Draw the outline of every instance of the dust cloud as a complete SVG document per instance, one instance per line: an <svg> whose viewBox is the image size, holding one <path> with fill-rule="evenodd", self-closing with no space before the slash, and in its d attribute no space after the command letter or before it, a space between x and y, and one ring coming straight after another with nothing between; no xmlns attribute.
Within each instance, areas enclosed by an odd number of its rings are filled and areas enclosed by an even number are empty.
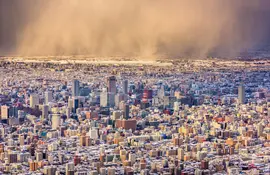
<svg viewBox="0 0 270 175"><path fill-rule="evenodd" d="M213 56L234 56L247 49L259 47L269 42L270 16L270 1L266 0L190 0L0 0L0 55L8 54L27 55L74 55L83 54L103 56L141 56L150 58L159 55L200 57Z"/></svg>

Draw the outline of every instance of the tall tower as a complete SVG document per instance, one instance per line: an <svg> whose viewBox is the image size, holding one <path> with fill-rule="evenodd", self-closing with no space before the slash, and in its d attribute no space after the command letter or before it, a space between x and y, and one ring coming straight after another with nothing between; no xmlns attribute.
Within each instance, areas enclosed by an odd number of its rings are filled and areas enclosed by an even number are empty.
<svg viewBox="0 0 270 175"><path fill-rule="evenodd" d="M129 106L130 105L126 104L125 103L123 112L123 116L127 121L129 118Z"/></svg>
<svg viewBox="0 0 270 175"><path fill-rule="evenodd" d="M108 92L101 92L100 95L100 106L103 107L107 107L108 105Z"/></svg>
<svg viewBox="0 0 270 175"><path fill-rule="evenodd" d="M73 101L72 105L73 103L73 113L77 113L76 112L79 107L79 99L78 98L74 98L72 99Z"/></svg>
<svg viewBox="0 0 270 175"><path fill-rule="evenodd" d="M1 106L1 119L8 119L9 117L9 113L10 107L8 106Z"/></svg>
<svg viewBox="0 0 270 175"><path fill-rule="evenodd" d="M240 104L244 104L246 100L245 97L245 88L242 83L238 88L238 103Z"/></svg>
<svg viewBox="0 0 270 175"><path fill-rule="evenodd" d="M44 119L48 117L49 111L49 106L47 105L43 105L42 108L42 116Z"/></svg>
<svg viewBox="0 0 270 175"><path fill-rule="evenodd" d="M115 93L115 95L117 91L116 84L116 77L115 76L111 76L107 78L107 82L108 92L113 93Z"/></svg>
<svg viewBox="0 0 270 175"><path fill-rule="evenodd" d="M75 80L77 79L73 80L72 85L72 96L79 96L79 88L80 90L79 80Z"/></svg>
<svg viewBox="0 0 270 175"><path fill-rule="evenodd" d="M45 103L46 105L53 100L53 95L51 91L47 91L46 93L45 91Z"/></svg>
<svg viewBox="0 0 270 175"><path fill-rule="evenodd" d="M123 92L124 94L128 94L128 80L123 80L122 84L123 88Z"/></svg>
<svg viewBox="0 0 270 175"><path fill-rule="evenodd" d="M61 118L59 114L53 114L52 117L52 129L56 129L60 126L61 122Z"/></svg>
<svg viewBox="0 0 270 175"><path fill-rule="evenodd" d="M39 103L39 98L38 94L31 94L30 97L30 108L35 108L37 104L38 106Z"/></svg>

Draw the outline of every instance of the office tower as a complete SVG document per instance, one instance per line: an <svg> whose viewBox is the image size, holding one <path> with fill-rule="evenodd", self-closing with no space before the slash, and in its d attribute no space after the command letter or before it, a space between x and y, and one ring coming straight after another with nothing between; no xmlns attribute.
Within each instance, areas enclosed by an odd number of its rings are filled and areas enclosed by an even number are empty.
<svg viewBox="0 0 270 175"><path fill-rule="evenodd" d="M47 91L46 93L45 91L45 103L46 105L53 100L53 95L51 91Z"/></svg>
<svg viewBox="0 0 270 175"><path fill-rule="evenodd" d="M238 88L238 103L240 104L244 104L245 102L245 88L242 83Z"/></svg>
<svg viewBox="0 0 270 175"><path fill-rule="evenodd" d="M53 114L52 117L52 129L56 129L60 126L61 122L61 118L59 114Z"/></svg>
<svg viewBox="0 0 270 175"><path fill-rule="evenodd" d="M100 95L100 106L103 107L107 107L108 105L108 92L101 92Z"/></svg>
<svg viewBox="0 0 270 175"><path fill-rule="evenodd" d="M122 85L123 89L123 93L126 94L128 94L128 80L123 80Z"/></svg>
<svg viewBox="0 0 270 175"><path fill-rule="evenodd" d="M35 108L39 103L39 98L38 94L31 94L30 97L30 108Z"/></svg>
<svg viewBox="0 0 270 175"><path fill-rule="evenodd" d="M123 112L123 116L127 121L129 118L129 106L130 105L126 104L125 103Z"/></svg>
<svg viewBox="0 0 270 175"><path fill-rule="evenodd" d="M47 105L43 105L42 108L42 116L43 118L47 118L49 113L49 106Z"/></svg>
<svg viewBox="0 0 270 175"><path fill-rule="evenodd" d="M81 135L80 138L80 146L86 146L86 135Z"/></svg>
<svg viewBox="0 0 270 175"><path fill-rule="evenodd" d="M107 78L107 82L108 92L110 92L116 94L117 91L116 86L116 77L115 76L111 76Z"/></svg>
<svg viewBox="0 0 270 175"><path fill-rule="evenodd" d="M74 97L75 96L79 96L80 87L79 82L78 80L73 80L72 85L72 96Z"/></svg>
<svg viewBox="0 0 270 175"><path fill-rule="evenodd" d="M1 118L2 120L10 118L9 117L9 106L1 106Z"/></svg>
<svg viewBox="0 0 270 175"><path fill-rule="evenodd" d="M92 127L89 131L89 135L91 139L98 139L99 137L99 131L97 129L93 128Z"/></svg>
<svg viewBox="0 0 270 175"><path fill-rule="evenodd" d="M41 152L37 152L36 155L36 161L38 161L38 162L42 160L43 160L43 153Z"/></svg>
<svg viewBox="0 0 270 175"><path fill-rule="evenodd" d="M36 171L38 167L38 163L37 162L32 160L32 161L29 162L30 171Z"/></svg>
<svg viewBox="0 0 270 175"><path fill-rule="evenodd" d="M79 99L78 98L74 98L72 99L73 103L72 101L73 107L73 113L77 113L76 112L79 107Z"/></svg>
<svg viewBox="0 0 270 175"><path fill-rule="evenodd" d="M115 96L115 105L118 109L119 107L119 105L121 101L127 101L128 97L128 95L123 93L117 93Z"/></svg>
<svg viewBox="0 0 270 175"><path fill-rule="evenodd" d="M115 93L109 93L108 96L108 106L110 107L114 107L115 105Z"/></svg>
<svg viewBox="0 0 270 175"><path fill-rule="evenodd" d="M9 153L8 156L8 162L11 163L17 163L17 154L15 153Z"/></svg>
<svg viewBox="0 0 270 175"><path fill-rule="evenodd" d="M18 118L18 108L14 106L1 106L1 115L2 117L0 118L5 119L9 119L7 118L13 117Z"/></svg>
<svg viewBox="0 0 270 175"><path fill-rule="evenodd" d="M73 106L73 98L69 97L68 102L68 110L69 108L72 112Z"/></svg>
<svg viewBox="0 0 270 175"><path fill-rule="evenodd" d="M100 106L103 107L111 107L115 106L115 94L113 93L105 92L101 92L100 95Z"/></svg>
<svg viewBox="0 0 270 175"><path fill-rule="evenodd" d="M20 134L19 137L19 142L21 146L23 146L25 141L24 135L22 134Z"/></svg>
<svg viewBox="0 0 270 175"><path fill-rule="evenodd" d="M180 160L184 160L184 150L181 148L179 148L178 151L178 159Z"/></svg>

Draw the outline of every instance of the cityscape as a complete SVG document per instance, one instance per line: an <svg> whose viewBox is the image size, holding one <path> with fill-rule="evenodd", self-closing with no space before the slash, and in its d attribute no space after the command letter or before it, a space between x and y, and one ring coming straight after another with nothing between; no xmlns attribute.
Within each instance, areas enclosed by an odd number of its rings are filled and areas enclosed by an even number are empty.
<svg viewBox="0 0 270 175"><path fill-rule="evenodd" d="M184 60L174 61L174 64L158 65L140 64L136 65L122 64L89 64L69 63L65 64L46 62L21 61L17 59L2 58L0 65L1 77L0 99L1 107L0 144L0 171L4 174L45 174L49 175L58 174L75 175L154 174L195 175L208 174L227 174L231 175L240 174L270 174L270 125L269 121L270 111L270 64L268 60L251 61L210 59L211 60Z"/></svg>
<svg viewBox="0 0 270 175"><path fill-rule="evenodd" d="M270 175L270 12L270 0L107 0L0 0L0 175Z"/></svg>

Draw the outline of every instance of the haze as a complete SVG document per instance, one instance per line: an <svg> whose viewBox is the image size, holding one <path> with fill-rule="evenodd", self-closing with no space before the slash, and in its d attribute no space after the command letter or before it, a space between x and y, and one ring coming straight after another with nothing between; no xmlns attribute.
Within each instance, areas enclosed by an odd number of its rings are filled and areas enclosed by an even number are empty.
<svg viewBox="0 0 270 175"><path fill-rule="evenodd" d="M17 55L72 55L85 54L103 56L141 56L150 58L159 55L188 56L204 57L207 56L235 56L240 52L253 48L261 47L269 42L270 16L270 1L266 0L190 0L0 0L0 55L10 54Z"/></svg>

